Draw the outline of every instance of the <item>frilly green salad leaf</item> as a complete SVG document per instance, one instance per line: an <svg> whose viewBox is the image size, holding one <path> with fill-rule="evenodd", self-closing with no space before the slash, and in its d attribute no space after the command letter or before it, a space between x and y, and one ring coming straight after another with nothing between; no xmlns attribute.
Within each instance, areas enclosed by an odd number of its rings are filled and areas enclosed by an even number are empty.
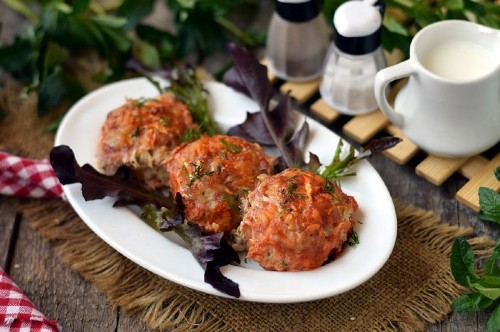
<svg viewBox="0 0 500 332"><path fill-rule="evenodd" d="M136 72L147 78L151 83L155 85L159 92L171 91L179 101L185 103L190 111L195 122L199 124L200 131L209 135L215 135L220 133L218 126L212 118L207 99L208 92L205 89L201 80L197 77L194 69L189 66L181 66L171 69L161 67L156 69L149 68L134 60L127 62L127 68ZM161 86L159 82L155 80L155 77L159 77L168 81L169 85L165 87ZM192 138L198 138L201 133L197 135L193 135Z"/></svg>
<svg viewBox="0 0 500 332"><path fill-rule="evenodd" d="M221 274L220 267L228 264L240 262L238 255L234 249L228 245L222 234L208 235L203 234L199 228L185 221L181 198L178 194L176 199L159 193L145 190L137 183L133 181L130 170L124 167L114 175L110 176L101 174L90 165L86 164L80 167L77 162L73 152L68 146L62 145L53 148L50 153L50 162L61 184L82 183L82 194L85 200L101 199L108 196L117 198L114 206L134 205L143 206L155 205L155 209L149 209L149 216L143 218L151 220L161 217L161 222L157 222L161 231L173 231L179 235L188 246L192 254L205 271L205 281L218 290L234 297L240 297L239 285ZM151 216L160 212L159 216Z"/></svg>

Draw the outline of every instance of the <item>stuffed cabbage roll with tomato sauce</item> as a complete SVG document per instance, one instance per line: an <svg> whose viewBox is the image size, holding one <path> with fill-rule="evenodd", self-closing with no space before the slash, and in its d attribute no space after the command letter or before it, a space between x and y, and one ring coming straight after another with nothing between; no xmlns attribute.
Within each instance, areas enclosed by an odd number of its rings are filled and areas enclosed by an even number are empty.
<svg viewBox="0 0 500 332"><path fill-rule="evenodd" d="M316 174L297 169L287 169L280 173L264 178L256 188L248 194L247 198L243 202L243 209L244 217L236 233L240 236L247 247L247 257L259 263L264 269L282 271L300 271L316 269L340 252L351 234L355 223L355 212L359 209L354 197L346 195L336 183L325 179Z"/></svg>

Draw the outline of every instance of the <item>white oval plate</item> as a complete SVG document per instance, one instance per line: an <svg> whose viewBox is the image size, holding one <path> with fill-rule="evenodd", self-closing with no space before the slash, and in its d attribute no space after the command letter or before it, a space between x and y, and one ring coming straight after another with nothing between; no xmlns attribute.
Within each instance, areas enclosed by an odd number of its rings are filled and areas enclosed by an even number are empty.
<svg viewBox="0 0 500 332"><path fill-rule="evenodd" d="M374 168L365 160L356 165L357 176L342 181L341 186L346 193L355 197L362 212L360 222L355 228L361 241L358 245L346 248L342 255L330 263L313 271L299 272L282 272L264 271L253 262L244 263L240 266L227 266L222 268L223 274L239 284L242 300L261 302L284 303L307 301L328 297L348 291L369 279L381 268L390 256L396 240L397 224L394 205L386 186ZM225 296L203 280L204 272L189 252L173 235L157 232L142 221L129 208L112 208L113 198L85 202L82 197L80 184L64 185L64 191L69 202L86 224L102 239L119 252L137 264L164 278L193 289L220 296ZM101 127L108 112L124 103L126 98L154 97L159 93L152 84L142 77L114 83L93 91L76 103L67 113L60 126L55 139L55 145L67 145L72 148L80 165L89 163L95 167L96 149ZM213 82L205 84L210 94L209 101L215 119L223 131L246 120L246 111L254 112L258 110L257 104L245 96L220 83ZM340 137L311 118L307 120L311 129L307 150L318 155L322 163L329 163Z"/></svg>

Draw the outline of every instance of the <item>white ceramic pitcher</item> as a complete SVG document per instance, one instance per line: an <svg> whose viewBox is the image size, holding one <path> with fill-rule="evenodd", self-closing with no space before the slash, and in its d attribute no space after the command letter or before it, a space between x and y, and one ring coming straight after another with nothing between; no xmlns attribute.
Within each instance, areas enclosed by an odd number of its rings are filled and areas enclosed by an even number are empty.
<svg viewBox="0 0 500 332"><path fill-rule="evenodd" d="M410 46L410 56L408 60L382 70L377 73L375 80L375 95L380 108L389 120L401 129L410 140L429 153L446 157L462 157L477 154L488 149L500 141L500 30L492 29L469 21L449 20L427 25L415 35ZM408 82L395 97L394 110L387 102L385 90L390 81L409 76Z"/></svg>

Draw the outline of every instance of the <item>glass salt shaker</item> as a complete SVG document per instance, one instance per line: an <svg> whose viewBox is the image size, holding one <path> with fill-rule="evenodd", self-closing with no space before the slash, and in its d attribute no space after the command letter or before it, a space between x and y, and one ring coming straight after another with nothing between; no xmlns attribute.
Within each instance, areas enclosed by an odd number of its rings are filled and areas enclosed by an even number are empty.
<svg viewBox="0 0 500 332"><path fill-rule="evenodd" d="M376 110L378 106L374 94L374 79L377 72L386 66L386 61L381 44L382 7L377 5L375 0L351 0L340 5L334 15L333 22L336 33L335 37L329 48L324 62L323 75L320 87L320 94L326 103L341 113L352 115L364 114Z"/></svg>
<svg viewBox="0 0 500 332"><path fill-rule="evenodd" d="M275 11L271 19L266 46L266 56L270 70L279 78L292 81L306 81L315 79L321 76L324 58L329 44L329 30L321 11L321 0L276 0L275 5Z"/></svg>

